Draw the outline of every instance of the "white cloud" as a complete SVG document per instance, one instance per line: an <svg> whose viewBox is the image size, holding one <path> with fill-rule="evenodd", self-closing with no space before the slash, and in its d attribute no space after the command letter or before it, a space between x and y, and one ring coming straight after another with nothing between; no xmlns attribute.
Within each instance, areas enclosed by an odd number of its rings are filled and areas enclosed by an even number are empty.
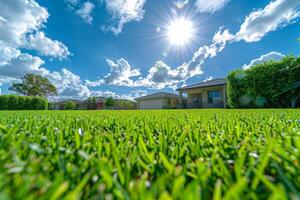
<svg viewBox="0 0 300 200"><path fill-rule="evenodd" d="M244 69L248 69L255 65L263 63L271 60L276 61L280 60L284 57L286 56L278 52L270 52L270 53L263 55L260 57L252 60L249 64L245 64L242 68Z"/></svg>
<svg viewBox="0 0 300 200"><path fill-rule="evenodd" d="M295 23L298 18L299 20L300 14L300 1L290 0L272 0L264 9L260 9L252 12L247 16L242 24L241 23L240 30L235 34L231 34L227 29L222 32L220 31L214 36L213 41L217 43L236 42L243 40L247 42L255 42L259 41L270 32L274 31L280 28L290 24ZM221 26L221 31L223 28ZM226 46L224 44L223 48Z"/></svg>
<svg viewBox="0 0 300 200"><path fill-rule="evenodd" d="M59 72L52 72L45 75L56 87L60 96L77 97L86 97L90 96L90 91L88 87L83 84L81 78L77 75L74 74L70 71L64 68Z"/></svg>
<svg viewBox="0 0 300 200"><path fill-rule="evenodd" d="M29 73L44 75L49 72L46 69L41 67L44 63L45 62L38 57L35 57L28 54L19 54L18 56L10 60L9 63L6 63L2 65L0 65L0 73L2 77L12 78L15 79L19 79L23 77L25 75Z"/></svg>
<svg viewBox="0 0 300 200"><path fill-rule="evenodd" d="M0 44L0 66L3 65L9 64L9 62L13 59L18 57L21 53L18 49L13 48L9 47L2 47Z"/></svg>
<svg viewBox="0 0 300 200"><path fill-rule="evenodd" d="M68 57L71 54L66 46L62 43L56 40L52 40L45 36L44 32L41 32L39 31L34 34L32 34L28 35L27 39L27 43L26 48L36 50L42 54L42 55L47 56L55 57L60 59Z"/></svg>
<svg viewBox="0 0 300 200"><path fill-rule="evenodd" d="M0 46L3 48L16 48L14 49L26 48L33 49L38 51L42 54L48 56L57 57L66 56L70 54L66 46L61 43L57 41L53 41L45 36L42 32L39 32L40 29L44 27L44 23L48 20L49 14L45 8L40 6L35 0L10 0L8 1L0 1ZM50 49L48 49L47 45L50 45ZM39 37L43 36L43 38ZM33 33L38 32L35 34Z"/></svg>
<svg viewBox="0 0 300 200"><path fill-rule="evenodd" d="M189 2L189 0L176 0L175 3L174 3L177 9L181 9L185 7Z"/></svg>
<svg viewBox="0 0 300 200"><path fill-rule="evenodd" d="M105 0L107 11L111 14L113 19L117 21L118 21L116 27L111 27L110 29L113 33L117 35L122 32L122 30L125 24L131 21L139 21L143 19L145 11L143 8L146 2L146 0Z"/></svg>
<svg viewBox="0 0 300 200"><path fill-rule="evenodd" d="M133 99L143 96L147 95L148 92L144 90L133 90L135 91L131 91L130 94L130 95L132 98Z"/></svg>
<svg viewBox="0 0 300 200"><path fill-rule="evenodd" d="M300 15L300 0L272 0L264 9L260 9L252 12L246 17L244 22L241 26L239 31L236 35L236 41L244 40L247 42L255 42L260 41L262 37L263 37L270 32L276 30L281 27L285 26L294 22Z"/></svg>
<svg viewBox="0 0 300 200"><path fill-rule="evenodd" d="M113 61L109 59L106 60L111 69L110 68L110 73L106 74L104 78L94 82L86 80L86 85L92 87L100 86L100 85L104 84L122 86L134 86L134 81L130 78L133 77L140 76L140 72L139 69L133 69L129 63L128 62L128 61L123 58L122 58L116 61L116 63Z"/></svg>
<svg viewBox="0 0 300 200"><path fill-rule="evenodd" d="M234 35L230 33L228 29L224 30L223 31L223 27L221 27L217 33L213 36L213 43L216 44L220 44L221 49L222 51L225 47L227 42L232 42L235 37Z"/></svg>
<svg viewBox="0 0 300 200"><path fill-rule="evenodd" d="M203 82L207 82L208 81L213 80L213 77L211 76L208 77L203 80Z"/></svg>
<svg viewBox="0 0 300 200"><path fill-rule="evenodd" d="M205 13L213 13L223 8L226 4L230 2L230 0L196 0L195 6L196 6L198 12Z"/></svg>
<svg viewBox="0 0 300 200"><path fill-rule="evenodd" d="M187 65L180 66L172 71L171 67L166 64L162 61L157 61L154 66L150 68L147 77L139 77L138 80L133 80L132 77L140 76L140 72L139 69L132 69L129 63L125 59L121 58L115 63L108 59L107 62L111 68L111 72L104 77L104 79L100 79L96 81L92 81L86 80L85 85L89 87L95 87L100 86L104 84L117 86L138 87L148 87L156 89L161 89L167 87L173 88L178 83L186 80L187 74Z"/></svg>
<svg viewBox="0 0 300 200"><path fill-rule="evenodd" d="M231 41L234 36L230 34L228 30L224 30L224 32L221 27L220 29L214 36L212 42L212 44L203 46L198 49L194 54L192 58L189 62L184 64L188 66L187 71L188 71L187 75L187 79L193 77L197 75L203 74L202 67L205 62L208 58L212 58L214 57L226 47L227 42Z"/></svg>
<svg viewBox="0 0 300 200"><path fill-rule="evenodd" d="M23 45L26 34L30 33L37 30L41 28L46 21L49 15L46 9L37 4L34 0L12 0L6 1L0 1L0 15L2 20L0 22L0 41L8 46L18 47Z"/></svg>
<svg viewBox="0 0 300 200"><path fill-rule="evenodd" d="M183 67L181 66L176 69L170 69L172 68L162 61L157 61L153 67L151 67L146 77L141 79L137 81L135 85L138 86L149 87L155 89L161 89L166 87L170 87L173 88L180 82L184 81L186 78L187 71L187 67L185 66Z"/></svg>
<svg viewBox="0 0 300 200"><path fill-rule="evenodd" d="M112 91L105 90L107 91L91 91L91 96L96 96L109 97L113 97L115 99L121 99L134 100L136 98L147 95L147 91L140 90L136 90L132 91L127 94L118 94Z"/></svg>
<svg viewBox="0 0 300 200"><path fill-rule="evenodd" d="M93 18L91 15L92 12L95 7L95 5L89 1L88 1L84 3L80 9L76 11L76 14L83 18L84 21L89 24L92 24Z"/></svg>
<svg viewBox="0 0 300 200"><path fill-rule="evenodd" d="M111 72L107 75L105 76L104 80L106 84L121 85L129 85L133 82L129 79L132 77L139 76L140 74L140 73L139 69L132 69L132 68L129 63L124 59L122 58L118 60L117 61L116 63L109 59L107 59L107 62L108 64L111 68Z"/></svg>

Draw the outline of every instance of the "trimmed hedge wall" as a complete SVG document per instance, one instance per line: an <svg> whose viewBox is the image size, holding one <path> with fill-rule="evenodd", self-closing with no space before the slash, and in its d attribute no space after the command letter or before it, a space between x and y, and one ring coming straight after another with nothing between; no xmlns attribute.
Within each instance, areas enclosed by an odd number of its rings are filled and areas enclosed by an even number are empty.
<svg viewBox="0 0 300 200"><path fill-rule="evenodd" d="M280 93L284 87L285 87L300 80L300 57L296 58L292 56L288 56L277 62L271 61L256 65L246 70L240 69L230 72L227 78L227 94L228 106L231 108L270 108L291 107L290 102L291 97L291 93L287 92L285 95L276 96L276 94Z"/></svg>
<svg viewBox="0 0 300 200"><path fill-rule="evenodd" d="M20 96L14 95L1 95L0 98L0 110L46 110L48 107L48 103L46 99L41 97Z"/></svg>

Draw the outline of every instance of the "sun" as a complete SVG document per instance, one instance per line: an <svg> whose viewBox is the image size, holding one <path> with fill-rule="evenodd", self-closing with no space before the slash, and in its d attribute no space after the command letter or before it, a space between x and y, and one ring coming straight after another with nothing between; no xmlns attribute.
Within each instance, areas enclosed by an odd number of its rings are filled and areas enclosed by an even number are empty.
<svg viewBox="0 0 300 200"><path fill-rule="evenodd" d="M179 18L172 20L167 28L167 34L169 41L171 45L179 46L183 46L188 44L193 39L195 32L193 22L186 18L183 17Z"/></svg>

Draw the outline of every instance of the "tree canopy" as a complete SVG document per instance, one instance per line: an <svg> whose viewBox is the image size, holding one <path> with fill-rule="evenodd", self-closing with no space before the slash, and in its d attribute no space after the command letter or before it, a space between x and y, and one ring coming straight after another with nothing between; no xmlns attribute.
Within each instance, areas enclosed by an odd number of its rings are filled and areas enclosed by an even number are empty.
<svg viewBox="0 0 300 200"><path fill-rule="evenodd" d="M232 108L239 108L243 107L248 108L256 108L265 107L269 108L274 107L293 107L297 106L299 100L297 97L299 88L298 83L300 80L300 57L296 58L292 56L288 56L279 61L270 61L253 66L247 70L240 69L230 72L227 78L227 88L228 106ZM280 95L284 92L284 95Z"/></svg>
<svg viewBox="0 0 300 200"><path fill-rule="evenodd" d="M76 108L76 104L74 102L70 101L66 101L63 106L65 110L75 110Z"/></svg>
<svg viewBox="0 0 300 200"><path fill-rule="evenodd" d="M105 102L105 106L109 107L113 107L114 105L114 99L112 97L108 97L110 98L107 98Z"/></svg>
<svg viewBox="0 0 300 200"><path fill-rule="evenodd" d="M55 86L46 78L39 75L31 74L27 74L22 78L22 82L20 83L13 83L9 89L9 90L14 91L20 94L27 96L39 96L44 97L53 95L57 95L57 90Z"/></svg>
<svg viewBox="0 0 300 200"><path fill-rule="evenodd" d="M88 98L84 101L84 105L85 104L87 109L90 110L95 110L97 106L96 103L96 97L90 97Z"/></svg>

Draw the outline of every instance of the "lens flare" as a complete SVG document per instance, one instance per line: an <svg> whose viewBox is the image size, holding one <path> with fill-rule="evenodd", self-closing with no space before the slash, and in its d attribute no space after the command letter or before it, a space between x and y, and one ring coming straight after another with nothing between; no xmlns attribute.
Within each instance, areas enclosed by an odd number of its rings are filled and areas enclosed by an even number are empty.
<svg viewBox="0 0 300 200"><path fill-rule="evenodd" d="M178 18L172 21L167 28L167 34L169 41L172 45L181 46L187 45L193 38L195 33L193 22L191 20L181 17L183 18Z"/></svg>

